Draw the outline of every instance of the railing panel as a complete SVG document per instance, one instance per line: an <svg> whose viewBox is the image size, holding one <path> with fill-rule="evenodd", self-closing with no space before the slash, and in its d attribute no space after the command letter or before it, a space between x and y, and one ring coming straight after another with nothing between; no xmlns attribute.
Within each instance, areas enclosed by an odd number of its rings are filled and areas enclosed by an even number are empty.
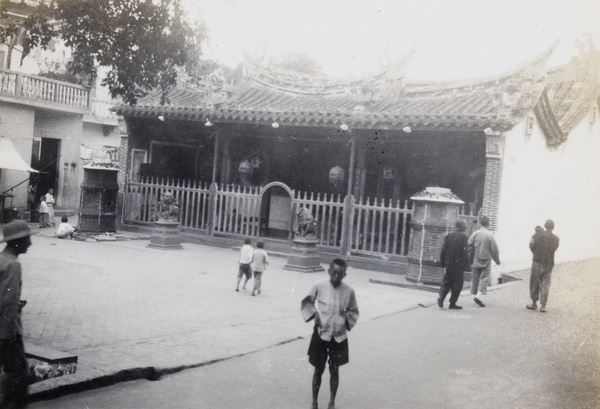
<svg viewBox="0 0 600 409"><path fill-rule="evenodd" d="M260 195L258 189L228 185L221 187L217 186L216 195L215 233L234 234L252 236L258 236L259 232L260 208Z"/></svg>
<svg viewBox="0 0 600 409"><path fill-rule="evenodd" d="M47 78L5 70L0 70L0 93L11 96L34 100L54 103L71 107L85 108L89 108L89 89L80 85L57 81Z"/></svg>
<svg viewBox="0 0 600 409"><path fill-rule="evenodd" d="M207 186L194 185L187 182L171 180L148 178L144 178L139 182L128 182L124 216L124 221L133 221L151 223L158 219L159 202L163 193L170 190L180 206L180 220L181 226L201 230L207 228L208 216L207 210L209 198L209 190Z"/></svg>
<svg viewBox="0 0 600 409"><path fill-rule="evenodd" d="M406 243L410 230L407 218L413 213L405 204L402 208L400 202L393 204L391 200L386 203L384 199L380 201L369 198L358 198L353 205L350 229L351 238L350 247L351 251L370 254L407 255Z"/></svg>
<svg viewBox="0 0 600 409"><path fill-rule="evenodd" d="M13 72L9 72L4 70L0 70L0 92L12 96L16 96L17 92L17 73Z"/></svg>
<svg viewBox="0 0 600 409"><path fill-rule="evenodd" d="M203 230L208 228L210 218L212 218L213 232L218 235L242 235L256 237L260 235L260 203L261 197L259 189L229 185L225 186L215 185L212 196L210 187L185 181L146 179L139 182L128 182L124 210L124 220L152 223L156 220L159 201L165 191L172 191L180 205L180 223L186 228ZM294 192L292 199L293 229L297 227L297 213L302 206L308 209L316 220L317 226L317 240L319 245L339 249L342 244L342 231L347 232L348 246L350 252L391 256L395 255L402 256L406 255L408 250L412 210L407 203L376 200L369 198L350 198L347 206L341 195L309 195L304 192ZM349 210L348 225L346 229L342 228L345 208ZM467 220L470 227L477 225L473 223L477 216L459 215ZM209 214L210 200L214 200L212 207L214 214Z"/></svg>

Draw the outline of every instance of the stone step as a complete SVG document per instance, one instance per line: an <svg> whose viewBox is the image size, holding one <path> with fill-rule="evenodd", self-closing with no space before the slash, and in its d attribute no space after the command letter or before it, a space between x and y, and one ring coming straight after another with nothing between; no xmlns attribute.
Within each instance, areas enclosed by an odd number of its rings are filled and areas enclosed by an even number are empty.
<svg viewBox="0 0 600 409"><path fill-rule="evenodd" d="M30 384L57 377L76 373L77 368L78 356L60 351L53 350L45 347L29 344L25 344L25 350L29 366L29 382Z"/></svg>

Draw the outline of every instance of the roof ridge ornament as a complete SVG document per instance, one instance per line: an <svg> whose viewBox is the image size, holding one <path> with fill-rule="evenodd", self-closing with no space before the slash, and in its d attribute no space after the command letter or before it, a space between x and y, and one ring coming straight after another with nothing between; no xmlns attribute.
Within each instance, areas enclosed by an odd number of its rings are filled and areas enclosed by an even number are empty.
<svg viewBox="0 0 600 409"><path fill-rule="evenodd" d="M335 97L360 94L366 100L370 100L376 95L381 94L377 90L388 92L393 88L396 92L403 88L404 79L408 64L415 52L414 46L400 60L392 61L388 56L388 65L378 73L361 79L351 79L347 80L335 79L325 76L317 76L293 70L269 67L262 63L264 58L259 61L246 55L246 60L244 64L244 74L255 86L293 95L313 95L323 97Z"/></svg>

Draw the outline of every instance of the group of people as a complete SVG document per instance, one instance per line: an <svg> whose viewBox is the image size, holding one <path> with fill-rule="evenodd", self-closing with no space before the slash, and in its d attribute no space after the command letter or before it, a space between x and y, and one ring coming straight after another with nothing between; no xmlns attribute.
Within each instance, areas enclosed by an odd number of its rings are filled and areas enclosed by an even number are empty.
<svg viewBox="0 0 600 409"><path fill-rule="evenodd" d="M264 249L264 241L260 240L257 243L257 247L255 250L251 245L251 238L246 238L243 245L240 250L238 274L237 279L236 292L239 292L239 286L243 277L246 278L241 289L246 290L247 283L253 274L254 277L254 286L251 295L254 296L261 293L262 277L263 273L269 263L269 258L268 254Z"/></svg>
<svg viewBox="0 0 600 409"><path fill-rule="evenodd" d="M40 202L38 210L39 216L39 228L55 227L55 221L54 206L55 202L54 195L54 189L50 188L45 195L40 196ZM69 224L67 216L63 216L59 225L56 231L56 236L61 239L72 238L77 232L77 228Z"/></svg>
<svg viewBox="0 0 600 409"><path fill-rule="evenodd" d="M439 293L438 306L442 309L445 298L451 292L449 309L462 309L462 307L456 304L462 290L464 281L464 272L472 272L471 287L470 291L474 298L474 302L481 307L486 307L481 298L487 294L487 289L490 283L492 260L500 266L499 249L493 233L489 228L489 218L483 214L479 219L480 229L474 232L469 238L466 234L467 224L463 219L458 219L455 223L455 230L447 235L441 250L440 262L445 271Z"/></svg>
<svg viewBox="0 0 600 409"><path fill-rule="evenodd" d="M464 272L472 272L472 276L470 292L474 297L474 302L481 307L486 307L482 300L483 296L487 294L487 289L490 283L492 261L500 266L499 249L493 233L489 227L489 218L483 215L478 218L481 228L468 237L466 233L467 225L463 219L458 219L455 223L455 229L445 237L440 256L441 265L445 270L439 292L438 305L442 309L446 297L450 292L449 309L463 309L456 304L462 290L464 281ZM555 223L550 219L545 222L544 228L536 225L535 232L530 241L529 246L533 254L533 260L530 276L530 296L533 302L525 306L531 310L536 310L538 299L540 303L540 312L547 312L546 305L548 298L555 253L559 245L559 238L553 232Z"/></svg>
<svg viewBox="0 0 600 409"><path fill-rule="evenodd" d="M312 409L318 409L318 397L325 368L329 363L330 383L330 397L328 409L334 409L336 396L339 384L339 367L349 362L349 355L347 334L355 325L359 316L359 311L354 290L342 281L346 275L347 264L343 259L334 259L328 269L329 279L317 282L301 302L301 315L306 322L314 320L314 327L308 350L309 362L315 367L312 382ZM465 270L472 272L472 282L470 292L474 296L473 300L479 307L486 307L481 298L486 295L490 280L492 261L500 266L499 249L487 216L483 215L479 218L480 229L469 236L466 235L467 225L465 220L457 219L454 230L446 236L441 252L441 263L445 271L439 293L438 304L441 309L446 297L451 292L449 309L461 309L457 302L463 287ZM553 233L554 223L551 219L544 224L545 230L540 227L530 241L530 248L533 254L533 263L531 271L530 295L533 302L525 307L531 310L537 309L537 300L541 302L540 311L545 312L554 260L554 256L559 244L559 238Z"/></svg>
<svg viewBox="0 0 600 409"><path fill-rule="evenodd" d="M328 409L334 409L339 382L339 367L349 362L348 333L357 323L359 312L354 290L342 280L346 277L347 264L343 259L337 258L331 262L328 271L329 278L315 283L301 302L301 315L306 322L314 321L313 332L307 352L310 364L314 366L312 385L312 409L318 409L318 397L325 368L329 364L330 384L330 397ZM23 335L20 313L26 301L20 300L22 280L18 256L25 253L31 244L30 237L32 233L26 222L19 220L4 225L4 236L0 242L6 242L6 247L0 254L0 365L4 372L0 407L25 408L27 401L27 380L28 368L22 339ZM444 299L450 291L450 309L461 309L456 303L462 289L465 271L472 271L472 281L471 294L475 295L474 300L480 307L485 307L480 298L486 294L490 280L491 262L500 263L498 247L486 215L479 218L481 228L469 237L465 234L467 226L465 221L460 219L455 222L455 230L446 236L441 253L441 262L445 272L439 294L438 305L443 308ZM554 221L546 220L545 230L538 227L529 244L533 257L530 288L532 303L525 307L536 311L538 299L541 304L540 311L545 312L554 261L554 254L559 245L559 238L553 233ZM269 256L265 250L263 241L258 241L256 250L251 245L251 240L246 238L240 252L236 292L244 276L243 290L253 272L255 281L252 296L261 292L262 274L269 263Z"/></svg>

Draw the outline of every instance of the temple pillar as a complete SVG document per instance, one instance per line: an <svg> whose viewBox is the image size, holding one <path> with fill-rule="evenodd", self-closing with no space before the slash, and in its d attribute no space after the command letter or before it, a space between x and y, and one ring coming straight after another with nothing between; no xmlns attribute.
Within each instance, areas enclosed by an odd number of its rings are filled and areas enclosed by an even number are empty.
<svg viewBox="0 0 600 409"><path fill-rule="evenodd" d="M505 142L505 137L502 133L487 130L486 135L486 163L484 189L482 206L480 210L480 215L486 215L490 220L490 230L497 230L498 215L501 190L503 167L503 158Z"/></svg>

